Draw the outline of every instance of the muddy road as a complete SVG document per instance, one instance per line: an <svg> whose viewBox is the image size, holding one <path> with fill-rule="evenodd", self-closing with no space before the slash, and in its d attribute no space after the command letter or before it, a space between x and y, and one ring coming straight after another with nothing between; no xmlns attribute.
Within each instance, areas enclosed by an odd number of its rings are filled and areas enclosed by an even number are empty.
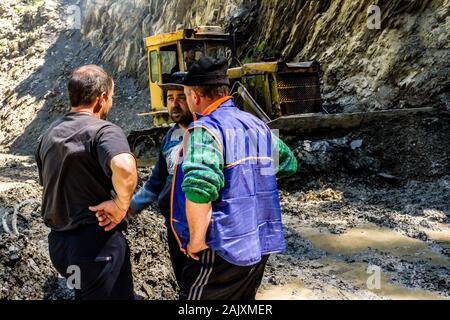
<svg viewBox="0 0 450 320"><path fill-rule="evenodd" d="M257 299L448 299L450 295L450 177L447 173L449 152L443 154L437 136L450 134L448 118L438 117L440 128L438 134L426 123L422 129L417 130L417 122L424 122L420 117L398 123L404 130L397 138L397 144L390 147L393 153L408 162L400 166L389 161L387 153L374 152L389 140L380 139L393 128L363 128L339 138L311 141L297 138L291 146L299 157L301 171L291 179L280 182L280 196L285 227L286 252L270 258ZM7 233L3 225L0 229L0 299L69 299L73 296L51 266L47 251L47 229L42 222L39 209L31 203L18 210L17 227L20 234L16 236ZM131 248L136 293L145 299L176 299L177 290L166 247L165 226L156 208L149 208L133 221L127 233ZM38 184L36 166L32 157L7 154L0 154L0 212L9 212L5 219L6 226L12 233L11 218L13 208L25 200L40 201L41 188ZM409 132L410 126L416 127L414 139L420 144L429 145L421 160L416 155L400 154L405 139L410 139ZM410 170L415 161L425 166L434 164L435 172ZM339 145L339 148L304 148L305 140L310 145ZM151 167L140 167L141 184L151 172ZM325 165L341 167L325 172L311 168ZM361 150L352 153L344 145L354 146L360 140L357 144ZM359 171L348 165L352 161L359 164ZM307 157L314 155L315 163Z"/></svg>
<svg viewBox="0 0 450 320"><path fill-rule="evenodd" d="M298 157L301 170L293 177L280 182L280 197L283 213L287 251L270 258L257 299L448 299L450 294L450 118L448 110L437 110L429 114L377 123L348 132L329 132L320 136L285 135L285 139ZM64 29L64 4L71 4L75 1L44 1L44 8L26 5L22 0L9 0L0 4L2 26L0 36L5 40L0 52L0 299L72 299L73 295L51 265L47 249L47 229L43 224L40 213L41 188L38 183L37 169L32 156L39 136L52 121L68 110L65 80L74 67L88 63L101 63L99 50L91 43L84 41L79 31ZM156 208L149 208L133 221L126 234L130 244L136 293L144 299L177 299L177 288L168 257L164 223ZM114 74L116 85L115 105L109 120L119 124L126 132L147 127L151 119L136 117L137 113L148 111L148 90L139 89L135 80L124 74ZM140 169L141 182L148 178L152 168L145 164Z"/></svg>

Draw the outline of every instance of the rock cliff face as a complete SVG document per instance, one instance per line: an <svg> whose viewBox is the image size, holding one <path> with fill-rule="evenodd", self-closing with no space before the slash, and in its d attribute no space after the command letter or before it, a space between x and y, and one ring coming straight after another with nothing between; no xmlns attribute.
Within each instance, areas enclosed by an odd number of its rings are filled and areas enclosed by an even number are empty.
<svg viewBox="0 0 450 320"><path fill-rule="evenodd" d="M70 109L67 93L67 80L72 70L78 66L88 63L102 64L100 57L102 53L94 42L90 44L82 38L79 30L68 28L68 8L74 5L75 0L1 0L0 5L0 153L5 149L18 153L32 154L35 150L38 138L52 121ZM114 70L118 66L110 67L104 62L103 66L113 73L116 84L114 107L108 119L119 125L127 132L149 126L151 122L149 117L139 117L135 115L148 110L148 90L137 90L133 79Z"/></svg>
<svg viewBox="0 0 450 320"><path fill-rule="evenodd" d="M449 39L450 21L450 0L413 0L409 1L363 0L358 1L348 0L272 0L260 1L238 0L213 1L161 0L83 0L82 4L84 11L83 34L102 48L102 59L120 71L125 71L139 79L139 86L147 86L146 57L142 38L151 35L197 25L216 24L236 33L239 57L243 62L259 60L265 57L273 57L289 61L316 59L321 62L323 71L323 96L327 106L347 110L373 110L397 107L414 107L440 104L449 106L449 82L448 78L450 61ZM367 17L370 5L379 5L381 20L380 29L369 29L366 22L374 16Z"/></svg>

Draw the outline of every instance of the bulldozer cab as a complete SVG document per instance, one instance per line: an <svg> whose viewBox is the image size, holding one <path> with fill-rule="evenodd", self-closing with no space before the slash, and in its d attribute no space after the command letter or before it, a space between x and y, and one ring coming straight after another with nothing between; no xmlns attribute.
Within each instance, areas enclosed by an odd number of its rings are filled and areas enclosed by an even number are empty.
<svg viewBox="0 0 450 320"><path fill-rule="evenodd" d="M190 66L204 55L212 56L213 58L224 57L228 59L232 56L232 48L230 38L228 34L223 32L220 27L198 27L194 29L186 29L176 32L152 36L145 39L148 54L149 78L149 83L152 111L145 115L152 115L154 126L160 126L170 122L166 104L166 97L164 92L159 86L160 83L169 83L171 74L178 71L187 71Z"/></svg>

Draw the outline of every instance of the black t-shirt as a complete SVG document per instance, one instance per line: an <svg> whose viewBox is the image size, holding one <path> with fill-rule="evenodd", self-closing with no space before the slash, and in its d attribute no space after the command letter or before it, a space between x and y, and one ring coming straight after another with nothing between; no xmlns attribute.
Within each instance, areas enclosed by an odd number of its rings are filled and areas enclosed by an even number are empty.
<svg viewBox="0 0 450 320"><path fill-rule="evenodd" d="M113 188L111 176L110 162L113 157L122 153L131 153L127 140L121 128L109 122L95 118L86 113L69 113L53 122L40 141L36 154L36 159L39 171L40 182L43 187L42 212L43 218L46 225L56 231L65 231L74 229L81 225L98 223L94 213L90 211L87 207L97 205L104 201L111 199Z"/></svg>

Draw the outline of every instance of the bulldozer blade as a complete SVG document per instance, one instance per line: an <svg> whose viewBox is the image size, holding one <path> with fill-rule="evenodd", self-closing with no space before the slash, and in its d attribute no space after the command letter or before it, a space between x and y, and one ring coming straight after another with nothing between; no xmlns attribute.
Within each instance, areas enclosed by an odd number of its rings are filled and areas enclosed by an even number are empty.
<svg viewBox="0 0 450 320"><path fill-rule="evenodd" d="M307 133L312 133L316 131L356 128L375 121L386 120L398 117L406 116L419 113L431 113L437 109L430 107L425 107L423 108L419 108L397 109L381 111L348 113L330 114L320 114L314 113L283 116L273 120L267 123L270 128L286 132Z"/></svg>

